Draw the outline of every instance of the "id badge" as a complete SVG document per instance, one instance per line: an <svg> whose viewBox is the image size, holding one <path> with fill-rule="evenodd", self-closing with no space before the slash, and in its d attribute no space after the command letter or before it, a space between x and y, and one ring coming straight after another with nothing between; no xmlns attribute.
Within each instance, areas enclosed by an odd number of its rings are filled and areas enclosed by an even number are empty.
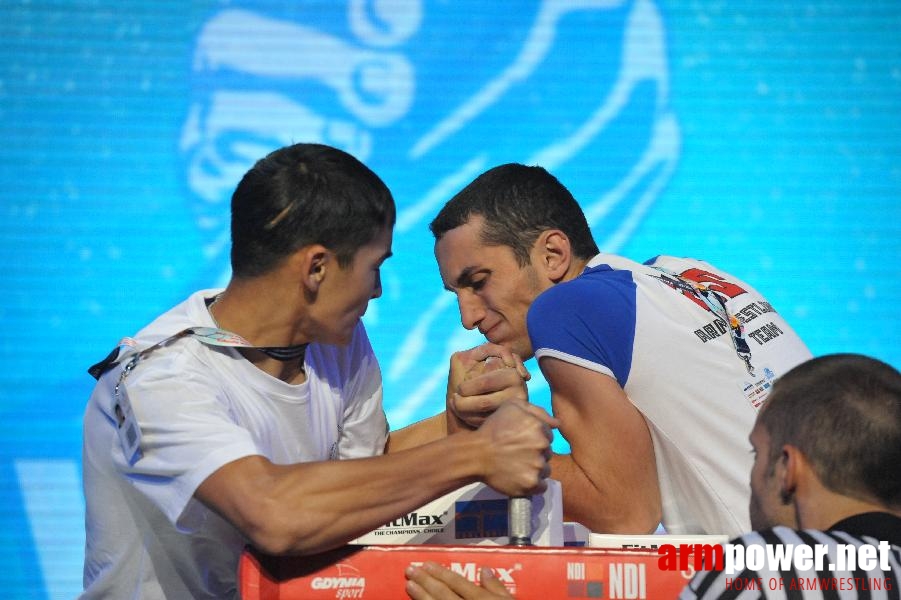
<svg viewBox="0 0 901 600"><path fill-rule="evenodd" d="M741 384L742 392L751 405L756 411L760 410L768 397L776 377L774 371L767 367L764 367L762 377L755 378L754 380L746 380Z"/></svg>
<svg viewBox="0 0 901 600"><path fill-rule="evenodd" d="M126 387L121 384L116 388L114 410L118 434L124 455L129 464L133 465L142 455L140 448L141 442L141 433L133 411Z"/></svg>

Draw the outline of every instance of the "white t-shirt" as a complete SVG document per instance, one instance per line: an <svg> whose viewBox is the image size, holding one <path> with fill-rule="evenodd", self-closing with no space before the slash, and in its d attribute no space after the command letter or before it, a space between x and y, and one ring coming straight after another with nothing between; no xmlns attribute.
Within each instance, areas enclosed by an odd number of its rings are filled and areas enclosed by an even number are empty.
<svg viewBox="0 0 901 600"><path fill-rule="evenodd" d="M663 512L662 522L669 533L737 535L750 529L748 475L752 464L748 436L773 380L812 355L781 315L750 285L701 261L660 256L643 265L618 256L602 254L592 259L581 276L548 289L535 300L528 314L528 328L536 358L553 357L614 377L647 421L654 446ZM723 299L729 312L742 324L755 375L751 375L734 347L728 324L694 295L681 289L679 277L705 283Z"/></svg>
<svg viewBox="0 0 901 600"><path fill-rule="evenodd" d="M125 379L125 388L141 431L141 456L130 465L117 432L113 393L125 361L101 377L89 401L84 418L83 476L86 501L86 549L83 598L228 598L237 596L237 564L246 541L236 529L192 497L196 489L208 476L227 463L246 456L261 455L278 464L364 457L382 453L387 437L387 424L382 404L382 375L361 322L347 347L310 344L305 355L306 382L293 386L264 373L242 357L235 348L210 346L187 336L148 353ZM134 338L142 349L192 326L214 327L204 301L221 290L199 291L149 325Z"/></svg>

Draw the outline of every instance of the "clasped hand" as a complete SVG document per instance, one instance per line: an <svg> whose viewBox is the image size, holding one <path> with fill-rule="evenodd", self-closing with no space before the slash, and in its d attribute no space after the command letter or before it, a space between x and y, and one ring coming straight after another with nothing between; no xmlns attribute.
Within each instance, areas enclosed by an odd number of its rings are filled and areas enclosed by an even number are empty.
<svg viewBox="0 0 901 600"><path fill-rule="evenodd" d="M525 384L531 377L519 356L502 346L489 342L468 350L457 352L451 357L446 400L449 433L464 429L476 429L505 401L528 405L528 392Z"/></svg>

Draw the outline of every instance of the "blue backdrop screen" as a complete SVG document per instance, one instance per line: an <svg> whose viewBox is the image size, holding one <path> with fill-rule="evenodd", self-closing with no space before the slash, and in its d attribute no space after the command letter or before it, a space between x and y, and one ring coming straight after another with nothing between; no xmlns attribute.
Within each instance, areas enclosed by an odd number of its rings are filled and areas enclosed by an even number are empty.
<svg viewBox="0 0 901 600"><path fill-rule="evenodd" d="M641 260L662 253L704 258L762 289L818 354L854 350L901 365L901 279L893 271L901 256L901 12L894 0L828 2L613 0L499 2L418 0L129 2L6 1L0 9L0 167L2 287L0 298L0 538L6 557L0 588L16 598L70 598L80 590L84 535L80 469L81 415L93 382L84 370L126 336L195 290L223 284L228 278L228 202L232 188L253 161L279 146L313 140L347 149L372 167L393 190L399 208L393 257L383 269L384 296L372 304L365 320L382 365L388 418L396 428L440 410L449 354L481 340L460 326L453 296L441 290L427 225L442 203L480 172L503 161L541 164L556 174L583 204L601 249ZM531 363L533 401L548 405L548 388Z"/></svg>

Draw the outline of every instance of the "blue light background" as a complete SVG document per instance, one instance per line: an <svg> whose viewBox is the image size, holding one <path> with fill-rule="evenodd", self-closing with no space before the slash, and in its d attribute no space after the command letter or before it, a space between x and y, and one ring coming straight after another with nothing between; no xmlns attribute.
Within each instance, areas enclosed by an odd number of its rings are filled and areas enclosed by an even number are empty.
<svg viewBox="0 0 901 600"><path fill-rule="evenodd" d="M11 598L71 598L80 590L84 508L80 487L80 418L93 382L84 370L117 342L197 288L215 286L227 278L227 194L254 158L294 141L321 141L349 149L377 171L393 190L400 210L393 257L383 271L384 294L365 318L385 374L386 404L393 427L401 426L440 410L449 352L480 342L460 327L452 296L441 290L426 224L445 200L477 174L503 161L542 163L558 175L584 204L602 248L641 260L660 253L701 257L757 285L818 353L865 352L899 367L901 278L894 272L901 256L901 10L896 2L663 1L499 2L417 0L324 2L105 2L32 0L0 5L0 175L0 254L5 258L0 280L0 543L6 552L0 587ZM539 376L532 381L533 401L547 405L547 388Z"/></svg>

